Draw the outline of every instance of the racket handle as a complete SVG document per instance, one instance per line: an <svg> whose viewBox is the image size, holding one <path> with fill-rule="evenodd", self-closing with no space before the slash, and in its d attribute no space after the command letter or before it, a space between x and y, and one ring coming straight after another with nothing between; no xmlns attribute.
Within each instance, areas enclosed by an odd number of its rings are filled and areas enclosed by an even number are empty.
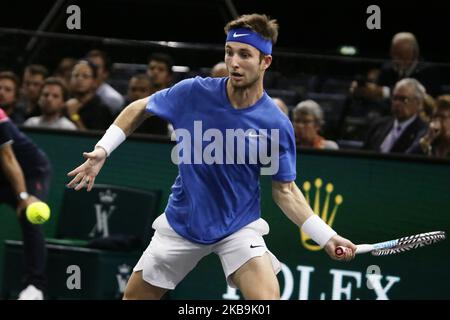
<svg viewBox="0 0 450 320"><path fill-rule="evenodd" d="M347 248L342 246L339 246L335 248L335 252L336 256L340 257L344 255L348 249Z"/></svg>
<svg viewBox="0 0 450 320"><path fill-rule="evenodd" d="M367 244L359 244L361 245L357 245L356 248L355 254L361 254L370 252L375 249L374 248L373 245ZM344 255L347 250L351 250L347 248L342 246L339 246L335 248L335 252L336 256L340 257L340 256Z"/></svg>

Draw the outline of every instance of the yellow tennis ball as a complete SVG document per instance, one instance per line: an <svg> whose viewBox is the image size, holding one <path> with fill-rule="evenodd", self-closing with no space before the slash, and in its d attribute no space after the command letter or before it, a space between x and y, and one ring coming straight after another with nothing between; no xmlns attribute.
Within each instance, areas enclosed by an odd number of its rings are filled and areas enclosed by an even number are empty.
<svg viewBox="0 0 450 320"><path fill-rule="evenodd" d="M27 207L26 212L27 219L33 224L42 224L46 222L50 217L50 209L48 205L46 203L42 202L34 202Z"/></svg>

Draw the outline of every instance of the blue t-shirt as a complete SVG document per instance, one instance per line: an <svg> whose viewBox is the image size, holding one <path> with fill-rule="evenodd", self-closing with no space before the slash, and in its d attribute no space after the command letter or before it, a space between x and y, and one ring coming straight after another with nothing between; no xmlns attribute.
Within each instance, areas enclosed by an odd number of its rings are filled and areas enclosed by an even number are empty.
<svg viewBox="0 0 450 320"><path fill-rule="evenodd" d="M294 132L291 122L280 110L266 93L253 105L242 109L235 109L229 101L226 90L227 78L196 78L183 80L170 88L158 92L151 96L147 107L148 111L172 123L176 133L177 145L171 155L178 155L179 174L173 186L165 211L169 223L176 232L190 241L202 244L211 244L217 242L252 222L260 218L260 194L259 177L262 170L267 170L274 180L287 182L294 181L296 177L296 156ZM272 158L272 162L268 164L268 157ZM259 152L266 156L258 156Z"/></svg>

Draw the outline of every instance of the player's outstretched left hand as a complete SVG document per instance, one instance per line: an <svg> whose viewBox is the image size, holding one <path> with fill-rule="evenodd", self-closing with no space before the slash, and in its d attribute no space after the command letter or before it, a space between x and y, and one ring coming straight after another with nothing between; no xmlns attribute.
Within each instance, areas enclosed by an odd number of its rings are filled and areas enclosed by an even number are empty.
<svg viewBox="0 0 450 320"><path fill-rule="evenodd" d="M87 153L83 153L84 158L88 159L84 163L73 170L66 175L71 176L76 176L66 185L70 188L73 188L77 191L85 187L87 188L87 192L91 190L94 184L95 179L102 167L106 159L106 152L102 147L97 147L91 152Z"/></svg>

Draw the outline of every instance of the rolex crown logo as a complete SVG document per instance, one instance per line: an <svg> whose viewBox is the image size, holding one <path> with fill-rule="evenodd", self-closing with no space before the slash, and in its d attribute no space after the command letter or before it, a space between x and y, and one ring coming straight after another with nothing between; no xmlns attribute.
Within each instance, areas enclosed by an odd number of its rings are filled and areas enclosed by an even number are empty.
<svg viewBox="0 0 450 320"><path fill-rule="evenodd" d="M105 204L111 204L115 199L117 195L118 194L114 193L109 189L104 192L99 192L99 197L101 202Z"/></svg>
<svg viewBox="0 0 450 320"><path fill-rule="evenodd" d="M303 188L306 200L317 215L331 227L332 227L339 207L343 201L343 197L339 194L334 196L334 205L332 209L329 202L332 202L332 194L334 190L334 187L332 183L327 183L325 187L325 200L321 199L321 189L323 185L322 179L318 178L314 182L315 191L314 192L314 200L312 200L311 184L308 180L303 183ZM311 238L300 229L301 242L306 249L313 251L317 251L321 249Z"/></svg>

